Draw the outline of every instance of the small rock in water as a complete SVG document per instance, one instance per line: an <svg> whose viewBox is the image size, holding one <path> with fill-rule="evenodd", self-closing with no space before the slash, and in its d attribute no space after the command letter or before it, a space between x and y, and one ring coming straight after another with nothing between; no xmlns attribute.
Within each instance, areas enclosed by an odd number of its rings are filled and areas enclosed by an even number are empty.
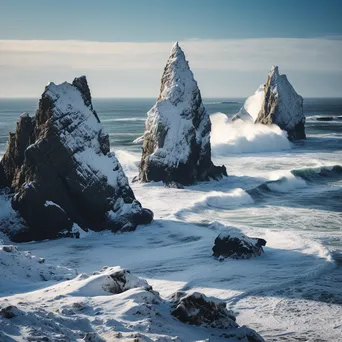
<svg viewBox="0 0 342 342"><path fill-rule="evenodd" d="M214 247L212 248L213 252L213 256L217 257L219 261L227 257L235 259L247 259L259 256L264 252L262 247L266 245L266 240L257 238L249 238L241 233L235 232L229 233L230 232L220 234L215 240Z"/></svg>

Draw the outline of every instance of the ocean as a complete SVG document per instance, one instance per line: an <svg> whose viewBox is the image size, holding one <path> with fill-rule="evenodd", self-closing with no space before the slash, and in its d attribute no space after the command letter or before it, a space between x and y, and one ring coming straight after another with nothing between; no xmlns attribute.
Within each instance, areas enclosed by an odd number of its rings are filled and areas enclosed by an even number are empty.
<svg viewBox="0 0 342 342"><path fill-rule="evenodd" d="M212 121L212 151L214 163L226 166L229 177L219 181L206 182L182 189L167 189L160 183L143 184L133 183L132 187L138 200L155 213L155 223L145 228L116 237L105 233L106 243L100 233L77 241L69 239L22 244L21 248L65 266L74 267L80 272L94 271L106 264L123 266L146 278L165 297L177 290L196 290L224 299L237 315L238 322L255 329L268 341L342 341L342 99L304 98L304 110L306 117L306 140L290 143L280 129L244 123L233 124L226 119L237 113L245 99L203 99ZM111 145L130 180L137 174L141 148L141 144L133 144L134 140L143 134L146 114L156 99L94 99L93 104L110 138ZM264 256L251 260L226 260L221 263L211 257L211 250L215 237L229 228L235 228L250 236L267 239ZM38 102L32 99L0 99L0 156L5 152L9 131L13 132L20 113L27 112L34 115ZM320 121L321 117L329 117L329 121Z"/></svg>

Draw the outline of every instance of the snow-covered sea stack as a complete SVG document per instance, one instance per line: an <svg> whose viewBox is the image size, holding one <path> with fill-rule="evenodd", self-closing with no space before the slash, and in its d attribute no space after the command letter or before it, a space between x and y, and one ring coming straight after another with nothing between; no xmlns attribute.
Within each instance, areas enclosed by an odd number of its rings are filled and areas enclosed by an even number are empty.
<svg viewBox="0 0 342 342"><path fill-rule="evenodd" d="M215 166L211 159L210 133L211 129L210 119L202 102L200 91L187 62L180 46L176 43L173 47L162 76L160 92L157 102L148 113L144 136L142 157L139 172L139 179L144 182L153 181L176 182L185 185L190 185L197 181L203 181L213 179L219 179L227 175L225 166Z"/></svg>
<svg viewBox="0 0 342 342"><path fill-rule="evenodd" d="M297 94L285 75L280 75L277 66L274 66L269 73L264 89L264 98L261 109L255 122L268 125L272 124L276 124L283 130L287 131L289 140L306 139L305 130L305 117L303 111L303 98Z"/></svg>
<svg viewBox="0 0 342 342"><path fill-rule="evenodd" d="M8 232L12 239L19 241L38 240L60 236L62 232L70 233L75 222L84 229L123 231L134 230L137 225L151 222L153 214L150 210L142 208L140 203L136 199L122 168L114 153L110 152L109 140L92 105L90 92L86 78L83 76L74 80L72 84L66 82L59 85L51 83L47 86L41 98L35 118L31 118L26 114L21 116L15 134L10 134L8 149L1 162L6 180L0 186L9 186L15 193L12 203L13 208L18 211L27 224L26 228L13 236Z"/></svg>

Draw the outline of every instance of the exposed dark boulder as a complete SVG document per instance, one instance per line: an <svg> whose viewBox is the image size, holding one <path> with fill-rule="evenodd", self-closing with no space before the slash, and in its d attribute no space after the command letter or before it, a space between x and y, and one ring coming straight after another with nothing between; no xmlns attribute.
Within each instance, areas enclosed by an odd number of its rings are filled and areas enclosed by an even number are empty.
<svg viewBox="0 0 342 342"><path fill-rule="evenodd" d="M234 314L226 309L226 303L217 299L207 298L204 294L196 292L189 295L179 292L173 295L174 309L171 314L184 323L222 329L230 329L238 327Z"/></svg>
<svg viewBox="0 0 342 342"><path fill-rule="evenodd" d="M172 297L173 311L170 313L183 323L210 328L222 329L222 333L220 337L239 341L258 342L264 342L264 339L257 333L253 330L245 326L240 327L236 322L236 317L232 311L227 310L225 302L216 298L207 298L204 294L196 292L188 295L182 292L177 292Z"/></svg>
<svg viewBox="0 0 342 342"><path fill-rule="evenodd" d="M204 181L212 179L219 179L227 175L226 168L222 166L215 166L211 159L210 133L211 129L210 119L202 102L201 94L181 47L176 43L172 49L162 77L160 92L157 102L148 113L144 136L142 157L139 169L139 179L144 182L155 181L174 182L189 186L197 181Z"/></svg>
<svg viewBox="0 0 342 342"><path fill-rule="evenodd" d="M261 109L255 122L267 125L276 124L283 130L287 131L289 140L306 139L305 130L305 117L303 111L303 98L297 94L285 75L280 75L278 69L275 65L269 73L264 88L264 98Z"/></svg>
<svg viewBox="0 0 342 342"><path fill-rule="evenodd" d="M219 235L215 240L213 249L213 256L218 257L227 257L235 259L247 259L259 256L264 252L262 247L266 245L266 240L257 238L250 238L246 236L241 233L234 232L232 233L224 233Z"/></svg>
<svg viewBox="0 0 342 342"><path fill-rule="evenodd" d="M16 133L11 136L10 142L2 163L5 171L7 182L16 193L12 205L26 221L28 228L12 238L18 241L58 237L61 233L69 235L74 222L84 229L122 231L133 230L140 224L150 223L154 214L149 210L144 209L136 199L122 168L114 153L110 152L109 140L92 105L90 92L86 78L83 76L74 80L72 84L66 82L59 85L49 84L42 95L34 121L28 116L21 116Z"/></svg>

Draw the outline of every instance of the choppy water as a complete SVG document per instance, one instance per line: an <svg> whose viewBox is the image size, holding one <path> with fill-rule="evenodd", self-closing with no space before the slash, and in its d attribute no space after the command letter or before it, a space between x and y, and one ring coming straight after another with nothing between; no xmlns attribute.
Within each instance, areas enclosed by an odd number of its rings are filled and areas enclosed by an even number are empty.
<svg viewBox="0 0 342 342"><path fill-rule="evenodd" d="M215 163L226 165L229 177L219 182L210 182L188 187L184 190L165 189L159 184L146 185L132 184L137 197L144 205L154 210L157 218L183 221L184 225L195 224L206 228L210 222L220 222L214 227L215 234L225 230L227 226L240 229L250 235L264 237L268 240L267 259L253 262L253 267L234 268L230 278L210 272L210 294L220 296L228 301L233 309L240 312L240 321L258 329L269 340L338 341L338 333L342 331L342 326L336 318L342 311L342 130L342 99L305 99L304 108L307 119L306 126L307 140L293 144L288 142L284 134L278 130L246 124L234 125L226 122L223 113L229 117L235 114L243 104L243 99L205 99L205 103L209 114L220 113L212 117L212 150ZM146 112L154 103L154 99L94 99L94 106L110 137L111 145L130 179L137 174L141 146L131 142L143 134ZM168 274L146 250L146 267L130 265L144 275L153 278L161 271L167 279L181 279L187 267L192 275L193 287L207 285L204 275L208 250L206 240L201 241L195 255L188 255L194 266L185 263L183 253L166 260L170 263ZM5 151L9 131L13 131L19 114L24 111L34 114L37 104L36 100L0 100L0 155ZM189 234L183 248L181 242L177 242L178 250L187 249L185 244L191 241L194 228L183 227ZM238 296L225 294L222 289L245 291ZM334 116L332 121L318 121L317 117Z"/></svg>

